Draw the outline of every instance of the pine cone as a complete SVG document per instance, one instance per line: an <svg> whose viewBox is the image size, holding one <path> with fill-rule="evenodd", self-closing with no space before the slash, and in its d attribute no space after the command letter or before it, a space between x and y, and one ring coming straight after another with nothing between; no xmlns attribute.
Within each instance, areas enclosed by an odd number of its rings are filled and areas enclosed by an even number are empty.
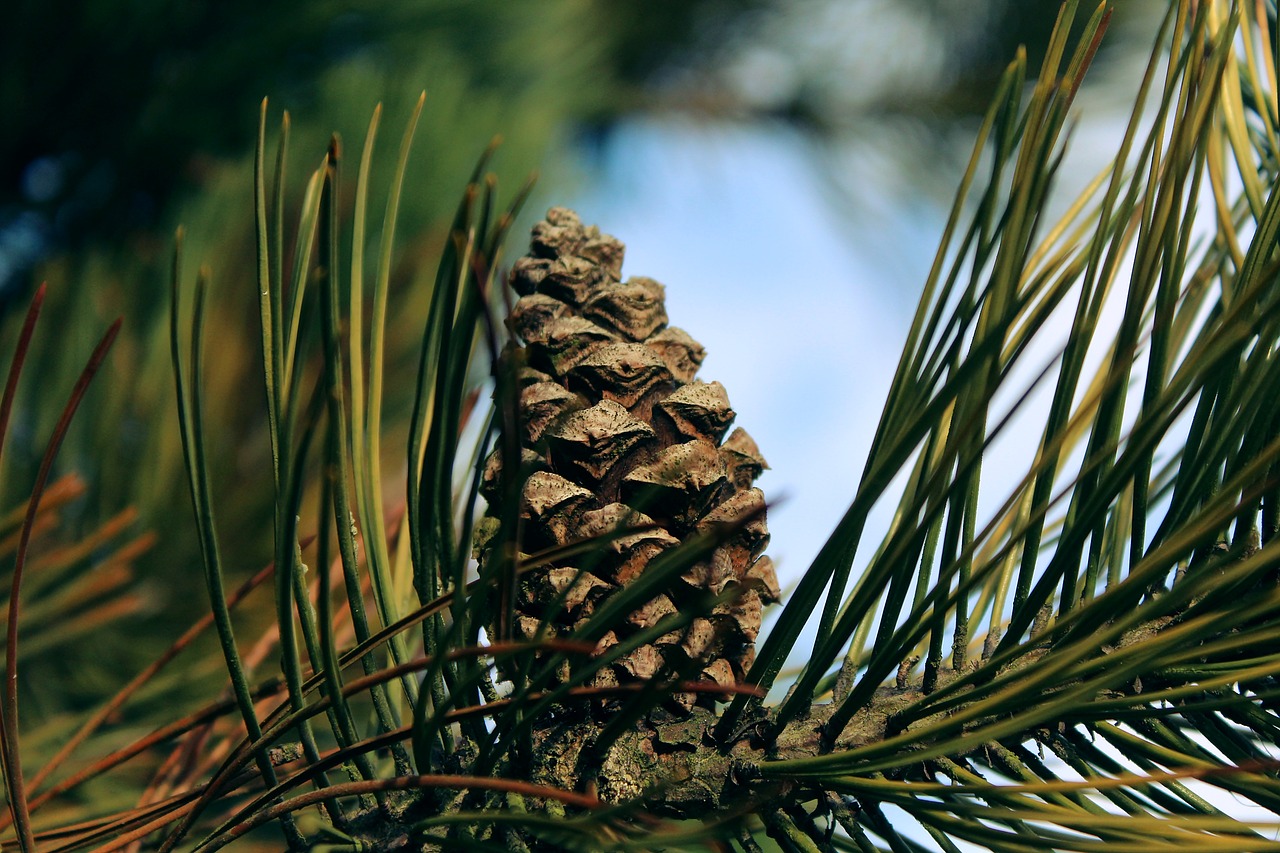
<svg viewBox="0 0 1280 853"><path fill-rule="evenodd" d="M532 230L531 253L515 262L509 281L519 297L507 322L522 352L519 399L522 463L533 472L524 485L521 507L523 530L519 550L526 553L626 528L650 526L612 541L586 572L567 564L522 575L516 599L515 636L532 639L544 623L543 636L567 636L617 589L639 576L654 557L709 525L751 518L732 538L668 589L633 612L599 643L602 650L657 622L706 590L717 594L736 584L737 597L685 628L639 648L596 676L598 686L651 678L669 666L697 664L703 677L727 686L741 679L752 660L763 606L778 600L779 588L771 561L761 554L768 540L763 494L751 484L767 466L753 440L739 427L725 437L735 416L722 384L694 379L705 354L701 346L682 330L668 325L663 285L644 277L621 281L623 243L582 223L573 211L555 207ZM502 459L497 451L487 461L483 493L493 507ZM677 701L689 708L695 697L683 694Z"/></svg>

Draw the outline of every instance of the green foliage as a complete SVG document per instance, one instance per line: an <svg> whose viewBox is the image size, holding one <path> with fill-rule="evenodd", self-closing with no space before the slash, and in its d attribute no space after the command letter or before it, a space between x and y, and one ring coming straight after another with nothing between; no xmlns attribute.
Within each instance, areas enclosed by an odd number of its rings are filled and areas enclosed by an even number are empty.
<svg viewBox="0 0 1280 853"><path fill-rule="evenodd" d="M1060 40L1049 53L1027 105L1020 105L1023 67L1015 62L986 123L904 353L854 504L792 597L749 679L766 687L825 586L831 580L812 657L772 721L775 731L805 714L823 691L835 689L823 737L831 748L856 729L886 681L908 686L883 737L760 767L767 779L812 779L814 787L905 809L929 831L1003 849L1099 849L1142 836L1147 850L1202 827L1254 850L1268 845L1173 779L1197 775L1214 751L1245 768L1212 781L1271 808L1267 685L1272 677L1274 590L1275 413L1270 389L1275 351L1273 102L1260 83L1276 78L1264 22L1230 3L1171 6L1163 32L1174 50L1165 69L1154 58L1116 163L1093 182L1060 223L1040 221L1062 150L1059 135L1106 12L1095 14L1074 57L1064 60ZM1038 381L1057 378L1034 465L994 515L979 517L977 499L982 462L1011 416L993 411L998 390L1037 369L1016 369L1056 311L1074 318L1064 350ZM866 513L900 472L910 472L892 527L846 595L852 560L862 543ZM1108 779L1127 760L1137 769L1170 768L1170 782L1136 792ZM1099 320L1106 299L1119 287L1123 312L1113 337L1104 337ZM1193 230L1197 204L1207 192L1219 203L1208 240ZM1026 747L1035 742L1054 751L1065 766L1047 764ZM1106 801L1129 815L1127 821L1094 820ZM739 698L722 723L728 727L758 699ZM1074 839L1034 823L1040 819L1093 837ZM877 831L892 844L907 843L887 822ZM1231 204L1230 168L1246 191ZM1066 798L1060 777L1083 778ZM1103 355L1096 374L1086 374L1089 354ZM1082 735L1105 741L1114 753L1088 746ZM923 773L947 780L915 788ZM983 775L1015 785L978 784Z"/></svg>
<svg viewBox="0 0 1280 853"><path fill-rule="evenodd" d="M735 531L715 529L663 554L568 638L512 643L503 627L520 573L601 547L599 539L531 556L516 550L522 472L506 465L489 561L470 563L483 448L508 445L516 420L514 365L501 353L502 247L528 188L502 203L484 153L448 226L426 305L396 295L392 237L401 203L414 189L408 154L419 116L411 115L388 178L374 168L382 112L369 124L349 205L336 136L291 210L287 119L270 150L265 102L254 169L259 369L268 409L260 489L274 543L274 564L228 597L224 542L242 533L212 481L220 462L204 403L218 392L203 365L215 289L207 269L191 279L175 256L169 331L181 426L179 436L211 612L69 740L107 753L64 776L52 776L66 749L26 785L12 671L2 710L5 777L16 844L23 850L117 849L133 842L216 850L272 823L291 849L606 849L957 850L960 841L995 850L1271 850L1280 844L1212 798L1224 792L1276 814L1280 497L1280 199L1275 21L1254 7L1216 1L1170 5L1117 157L1054 222L1047 217L1075 96L1109 22L1109 4L1077 19L1075 2L1066 4L1033 84L1024 54L1010 63L982 127L913 322L853 504L790 597L736 696L716 713L663 716L663 696L695 688L673 673L617 689L588 686L599 667L714 608L701 600L602 653L595 646L612 624ZM154 732L110 731L109 718L207 628L215 627L231 690L183 716L174 708ZM1033 418L1040 436L1034 461L991 512L980 476L1008 430ZM422 331L406 429L386 416L392 368L387 349L393 317L409 317ZM811 616L818 621L812 647L781 703L764 700ZM274 579L274 620L244 619L239 602ZM1065 316L1071 331L1046 367L1035 346ZM404 499L384 476L383 445L403 452ZM16 552L15 591L40 504L31 502ZM889 531L867 530L871 507L897 501ZM1045 412L1022 411L1034 388L1053 386ZM74 395L35 480L40 495ZM18 597L11 597L7 664L13 670ZM546 756L570 744L581 750L563 766ZM551 676L569 658L583 662L561 683ZM621 768L638 790L615 797ZM380 218L369 203L379 188L388 201ZM31 327L18 341L17 377Z"/></svg>
<svg viewBox="0 0 1280 853"><path fill-rule="evenodd" d="M8 225L14 208L27 209L45 222L42 237L65 247L119 240L166 221L173 202L192 189L206 189L211 158L237 157L250 148L255 122L243 103L266 93L324 119L323 130L308 121L303 133L322 139L333 129L354 132L372 94L399 111L427 84L439 103L434 115L464 137L478 127L484 139L495 131L483 125L496 114L527 131L534 151L546 144L540 137L565 120L609 116L632 96L631 88L696 36L695 19L707 16L706 3L647 4L643 14L607 3L551 1L534 4L458 0L282 2L135 0L126 8L99 0L15 4L0 35L0 103L8 130L0 142L0 225ZM423 193L454 189L439 179L430 185L418 184ZM469 104L474 115L454 114L453 101ZM739 0L719 6L723 13L752 5ZM410 216L422 202L411 198L406 204ZM329 128L335 116L353 125ZM0 274L0 288L16 285Z"/></svg>

